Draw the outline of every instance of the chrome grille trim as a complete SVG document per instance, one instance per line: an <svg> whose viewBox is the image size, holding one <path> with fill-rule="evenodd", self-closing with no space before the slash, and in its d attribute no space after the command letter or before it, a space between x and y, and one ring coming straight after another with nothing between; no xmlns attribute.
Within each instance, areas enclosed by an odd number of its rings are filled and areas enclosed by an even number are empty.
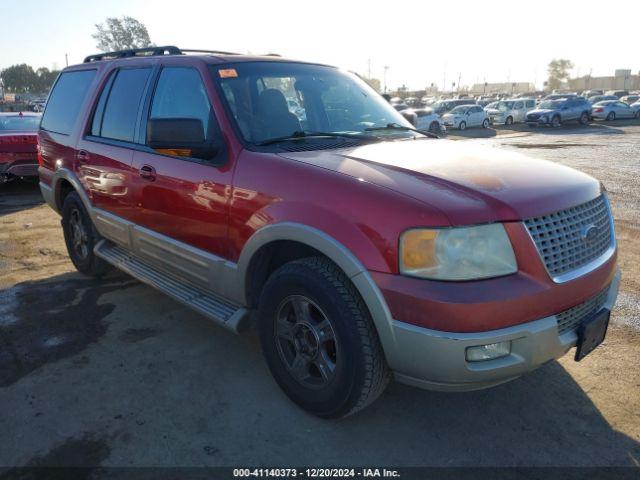
<svg viewBox="0 0 640 480"><path fill-rule="evenodd" d="M610 284L602 291L586 301L560 313L556 315L559 335L561 335L570 331L574 331L579 327L582 322L591 316L600 311L607 300L610 288Z"/></svg>
<svg viewBox="0 0 640 480"><path fill-rule="evenodd" d="M607 261L615 252L616 244L613 221L607 196L603 194L595 199L580 205L545 215L525 219L524 224L537 249L541 259L554 282L561 283L575 279L597 268ZM593 241L588 243L582 239L582 232L584 228L595 224L598 228L598 234Z"/></svg>

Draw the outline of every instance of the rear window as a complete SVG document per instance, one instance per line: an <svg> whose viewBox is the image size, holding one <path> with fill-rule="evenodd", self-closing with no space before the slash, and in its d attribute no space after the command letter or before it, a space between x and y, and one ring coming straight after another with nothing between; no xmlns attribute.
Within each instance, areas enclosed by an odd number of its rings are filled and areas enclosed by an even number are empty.
<svg viewBox="0 0 640 480"><path fill-rule="evenodd" d="M151 70L150 68L137 68L135 69L122 69L118 71L116 76L112 83L107 84L106 88L103 90L96 115L101 114L102 118L93 121L91 134L110 139L133 142L138 118L138 114L142 98ZM102 99L106 99L103 113L99 105L104 103Z"/></svg>
<svg viewBox="0 0 640 480"><path fill-rule="evenodd" d="M57 81L48 101L42 120L41 127L46 130L67 135L71 133L73 127L81 107L85 99L91 84L96 74L96 70L85 70L81 71L74 71L62 73Z"/></svg>
<svg viewBox="0 0 640 480"><path fill-rule="evenodd" d="M5 116L7 117L0 116L0 131L37 131L40 123L40 116L17 116Z"/></svg>

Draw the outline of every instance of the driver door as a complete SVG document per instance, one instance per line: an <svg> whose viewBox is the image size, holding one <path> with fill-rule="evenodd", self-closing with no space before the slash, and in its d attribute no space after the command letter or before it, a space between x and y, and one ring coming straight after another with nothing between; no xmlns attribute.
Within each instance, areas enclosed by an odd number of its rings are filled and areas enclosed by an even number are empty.
<svg viewBox="0 0 640 480"><path fill-rule="evenodd" d="M138 247L147 249L144 253L158 261L166 268L194 278L197 283L208 272L200 272L202 264L188 261L193 257L193 248L225 258L227 254L227 208L232 178L232 168L226 160L227 152L210 102L201 71L196 68L180 66L164 66L159 72L153 96L146 111L144 148L135 151L132 166L136 173L135 192L137 204L135 224L145 228L138 231ZM196 153L178 144L175 148L152 149L149 139L153 128L159 122L149 123L157 119L167 121L166 125L179 125L181 121L201 124L200 134L205 136L206 143L220 146L212 158L199 158ZM181 134L174 134L172 138L177 138Z"/></svg>

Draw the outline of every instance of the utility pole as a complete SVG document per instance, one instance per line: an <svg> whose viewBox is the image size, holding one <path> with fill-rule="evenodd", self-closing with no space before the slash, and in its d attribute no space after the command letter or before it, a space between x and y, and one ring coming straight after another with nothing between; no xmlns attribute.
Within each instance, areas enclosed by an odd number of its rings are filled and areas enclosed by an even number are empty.
<svg viewBox="0 0 640 480"><path fill-rule="evenodd" d="M371 58L368 58L368 79L371 79Z"/></svg>
<svg viewBox="0 0 640 480"><path fill-rule="evenodd" d="M68 55L69 54L65 53L65 64L67 68L68 66Z"/></svg>
<svg viewBox="0 0 640 480"><path fill-rule="evenodd" d="M384 93L387 93L387 72L389 68L390 67L386 65L382 68L384 68Z"/></svg>
<svg viewBox="0 0 640 480"><path fill-rule="evenodd" d="M460 89L460 83L461 77L461 73L459 73L457 88L457 93L459 93Z"/></svg>

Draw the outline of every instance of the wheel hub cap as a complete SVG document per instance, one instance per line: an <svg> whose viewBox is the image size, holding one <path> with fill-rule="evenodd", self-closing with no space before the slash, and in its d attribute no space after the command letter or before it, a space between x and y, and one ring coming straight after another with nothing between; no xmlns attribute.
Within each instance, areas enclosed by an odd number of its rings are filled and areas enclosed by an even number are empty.
<svg viewBox="0 0 640 480"><path fill-rule="evenodd" d="M332 323L320 308L310 299L301 295L294 295L284 299L278 309L275 321L274 335L279 355L286 369L296 381L308 388L317 389L324 387L332 380L335 375L338 359L338 349L336 337Z"/></svg>

